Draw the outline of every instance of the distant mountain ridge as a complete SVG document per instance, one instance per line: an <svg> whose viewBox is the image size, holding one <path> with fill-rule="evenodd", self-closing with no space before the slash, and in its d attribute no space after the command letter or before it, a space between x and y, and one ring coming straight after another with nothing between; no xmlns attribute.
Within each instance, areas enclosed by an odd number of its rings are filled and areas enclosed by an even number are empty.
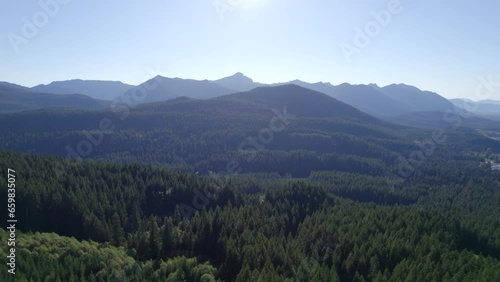
<svg viewBox="0 0 500 282"><path fill-rule="evenodd" d="M289 84L293 84L326 94L338 100L376 117L385 117L396 116L405 113L425 111L440 111L444 112L454 108L454 105L446 99L436 93L428 91L423 91L413 86L402 84L394 84L382 87L375 84L363 85L353 85L345 83L336 86L326 82L309 83L299 80L270 84L266 86L276 86ZM227 86L230 81L233 89L243 92L249 89L264 86L266 84L256 83L241 73L237 73L232 76L212 81L215 83L220 83Z"/></svg>
<svg viewBox="0 0 500 282"><path fill-rule="evenodd" d="M38 85L31 88L32 91L41 93L64 94L83 94L96 99L107 100L111 100L118 97L134 86L132 85L126 84L119 81L110 81L90 80L72 79L74 80L56 81L46 85L44 84Z"/></svg>
<svg viewBox="0 0 500 282"><path fill-rule="evenodd" d="M353 85L345 83L333 88L331 92L331 96L370 114L376 116L390 116L412 111L410 107L385 95L381 90L368 85Z"/></svg>
<svg viewBox="0 0 500 282"><path fill-rule="evenodd" d="M25 91L30 91L30 88L16 84L7 82L2 82L4 81L0 82L0 86L4 86L12 89L24 90Z"/></svg>
<svg viewBox="0 0 500 282"><path fill-rule="evenodd" d="M217 80L212 81L221 86L225 87L229 89L233 89L237 91L242 91L240 92L248 91L257 87L265 86L267 85L255 82L250 78L246 76L240 72L237 73L231 76L222 78Z"/></svg>
<svg viewBox="0 0 500 282"><path fill-rule="evenodd" d="M207 99L240 92L246 92L259 87L293 84L325 94L364 112L370 115L382 118L388 118L416 112L444 112L454 109L456 105L434 92L420 90L413 86L402 84L392 84L381 88L375 84L361 85L354 85L346 83L336 85L326 82L311 83L298 80L269 84L259 83L246 76L241 71L230 76L215 80L200 80L162 77L158 76L136 86L129 85L118 81L72 80L53 82L47 85L40 85L30 88L4 82L0 84L25 91L29 91L41 93L66 94L83 94L100 100L110 100L125 95L132 96L140 99L133 99L136 103L141 104L168 100L180 97L188 97L198 99ZM486 107L492 107L487 111L494 114L497 105L492 102Z"/></svg>
<svg viewBox="0 0 500 282"><path fill-rule="evenodd" d="M70 108L89 109L93 110L102 109L110 105L109 101L98 100L85 95L77 94L72 94L66 95L58 94L38 93L31 91L25 90L25 88L6 84L0 84L0 112L12 112L28 110L33 110L47 108Z"/></svg>
<svg viewBox="0 0 500 282"><path fill-rule="evenodd" d="M123 95L132 95L136 92L141 94L135 94L141 96L140 101L142 103L148 103L162 101L184 96L187 97L201 99L205 99L229 94L237 92L236 90L230 89L207 80L199 80L175 78L169 78L161 76L157 76L137 86L132 88Z"/></svg>
<svg viewBox="0 0 500 282"><path fill-rule="evenodd" d="M381 92L390 98L394 100L405 104L409 106L413 112L428 111L442 111L442 112L453 109L454 105L449 101L436 93L428 91L423 91L413 86L402 84L392 84L387 86L380 88Z"/></svg>
<svg viewBox="0 0 500 282"><path fill-rule="evenodd" d="M247 92L243 92L220 97L217 99L238 99L258 103L263 103L269 106L279 109L286 107L288 111L302 116L317 117L341 117L361 121L368 121L377 123L378 120L355 108L323 93L317 91L293 84L287 84L285 85L258 87Z"/></svg>
<svg viewBox="0 0 500 282"><path fill-rule="evenodd" d="M500 101L491 100L473 101L465 99L451 99L450 101L456 106L474 114L486 116L500 116Z"/></svg>

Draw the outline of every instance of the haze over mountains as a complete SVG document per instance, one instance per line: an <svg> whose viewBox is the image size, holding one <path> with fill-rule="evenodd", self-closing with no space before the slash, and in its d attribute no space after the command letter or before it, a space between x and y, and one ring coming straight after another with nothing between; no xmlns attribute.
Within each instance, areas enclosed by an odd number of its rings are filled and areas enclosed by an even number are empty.
<svg viewBox="0 0 500 282"><path fill-rule="evenodd" d="M393 116L404 113L422 111L446 111L454 108L454 105L446 99L436 93L428 91L423 91L413 86L402 84L393 84L381 88L374 84L366 85L353 85L346 83L335 86L329 83L322 82L314 83L310 83L299 80L294 80L289 82L270 84L273 86L288 84L294 84L326 94L330 96L372 115L379 116ZM234 75L213 82L223 85L239 91L245 91L265 85L254 81L240 73Z"/></svg>
<svg viewBox="0 0 500 282"><path fill-rule="evenodd" d="M360 111L349 105L339 101L323 93L309 89L293 84L284 84L286 85L259 87L251 90L247 92L243 92L225 96L220 98L227 99L235 99L252 102L265 104L273 108L281 108L286 107L288 112L298 115L313 117L341 117L363 122L377 123L378 120Z"/></svg>
<svg viewBox="0 0 500 282"><path fill-rule="evenodd" d="M140 97L141 97L140 102L143 103L163 101L178 97L188 97L200 99L205 99L230 94L236 92L236 91L207 80L198 80L175 78L169 78L161 76L157 76L131 89L124 94L127 95L131 94Z"/></svg>
<svg viewBox="0 0 500 282"><path fill-rule="evenodd" d="M484 116L500 116L500 101L491 100L473 101L466 99L451 99L450 101L455 105L464 109L472 113Z"/></svg>
<svg viewBox="0 0 500 282"><path fill-rule="evenodd" d="M75 80L61 81L56 81L46 85L42 84L31 88L33 91L42 93L65 94L84 94L96 99L107 100L111 100L121 95L126 91L132 88L134 86L117 81L109 81L89 80L73 79Z"/></svg>
<svg viewBox="0 0 500 282"><path fill-rule="evenodd" d="M240 92L246 92L259 87L293 84L325 94L370 115L391 121L407 125L408 121L416 117L431 120L417 123L419 126L435 119L421 114L425 112L443 113L455 110L464 106L463 100L456 99L449 101L437 93L421 90L413 86L402 84L392 84L381 88L377 84L362 85L354 85L346 83L335 85L325 82L310 83L299 80L270 84L259 83L239 72L233 75L216 80L197 80L157 76L137 86L129 85L118 81L74 80L52 82L46 85L40 85L30 88L6 82L1 82L3 96L8 97L0 101L0 111L12 111L27 110L51 107L77 107L81 104L83 108L98 109L107 103L100 100L112 100L118 97L131 95L141 99L135 99L135 103L147 103L163 101L179 97L187 97L199 99L207 99ZM495 116L500 115L500 102L494 101L483 101L476 104L471 113L484 116ZM57 93L64 96L52 96ZM47 97L44 101L41 97Z"/></svg>
<svg viewBox="0 0 500 282"><path fill-rule="evenodd" d="M109 101L95 99L85 95L77 94L53 94L34 92L27 88L5 84L0 84L0 112L13 112L27 110L32 110L44 108L68 108L91 109L95 110L109 107L110 103Z"/></svg>

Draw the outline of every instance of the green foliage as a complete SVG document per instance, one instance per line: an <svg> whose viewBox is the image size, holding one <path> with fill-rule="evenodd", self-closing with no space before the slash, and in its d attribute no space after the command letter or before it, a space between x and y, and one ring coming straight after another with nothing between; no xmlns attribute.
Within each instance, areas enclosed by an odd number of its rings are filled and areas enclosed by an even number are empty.
<svg viewBox="0 0 500 282"><path fill-rule="evenodd" d="M435 162L426 162L417 167L413 177L392 182L383 177L369 174L335 171L316 171L309 178L296 179L275 174L238 175L219 177L176 172L149 165L107 163L92 161L70 161L52 157L24 155L0 151L0 169L6 172L6 165L16 169L16 202L18 211L18 279L38 281L320 281L500 281L500 174L479 166L480 160L465 154L445 157L439 154L434 157ZM196 212L186 217L180 204L190 207ZM6 188L0 188L0 201L6 202ZM66 168L62 173L57 174L56 163ZM1 229L0 236L3 242L8 234ZM11 279L4 270L0 279ZM0 183L6 183L5 175L0 175ZM2 248L0 255L5 256L6 249Z"/></svg>
<svg viewBox="0 0 500 282"><path fill-rule="evenodd" d="M18 231L16 239L16 272L15 279L4 271L0 275L3 281L146 281L151 278L155 281L181 281L180 276L189 281L215 281L216 269L208 263L199 263L196 258L175 257L166 261L161 261L159 269L152 269L152 261L138 262L127 254L123 247L117 248L106 243L102 244L91 241L78 241L73 238L63 237L53 233L22 233ZM0 229L0 240L4 241L8 238L8 234L4 229ZM6 257L5 248L1 248L0 253L2 257Z"/></svg>

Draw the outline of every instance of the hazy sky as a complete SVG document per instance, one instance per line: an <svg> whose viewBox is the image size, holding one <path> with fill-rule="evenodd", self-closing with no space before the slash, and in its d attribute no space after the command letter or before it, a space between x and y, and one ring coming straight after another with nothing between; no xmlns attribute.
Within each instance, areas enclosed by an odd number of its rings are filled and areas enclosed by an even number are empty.
<svg viewBox="0 0 500 282"><path fill-rule="evenodd" d="M444 1L376 0L372 1L330 0L163 0L128 1L118 0L96 1L43 0L39 1L2 1L0 5L0 81L8 81L28 86L75 78L88 79L119 80L133 84L141 83L153 70L164 76L201 79L216 79L240 71L257 81L266 83L288 81L298 78L309 82L326 81L335 84L346 82L356 84L373 82L378 84L405 83L414 85L422 89L435 91L446 97L471 97L478 83L478 77L491 75L500 82L500 28L500 1L478 1L452 0ZM364 31L368 29L368 42L360 40L356 44L357 29ZM353 52L348 61L341 46ZM377 23L372 13L384 10ZM500 99L500 88L492 98Z"/></svg>

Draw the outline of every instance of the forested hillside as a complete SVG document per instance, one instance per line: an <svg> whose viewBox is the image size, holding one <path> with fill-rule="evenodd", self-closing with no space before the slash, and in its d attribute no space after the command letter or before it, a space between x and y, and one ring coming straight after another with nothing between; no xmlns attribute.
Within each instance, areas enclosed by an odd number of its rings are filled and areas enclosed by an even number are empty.
<svg viewBox="0 0 500 282"><path fill-rule="evenodd" d="M176 169L202 173L228 171L228 164L236 168L232 171L289 174L295 177L305 177L315 170L338 170L379 175L388 169L396 171L400 157L407 158L414 150L420 150L415 141L429 139L434 135L430 130L420 130L398 126L376 119L324 94L292 85L259 88L246 93L235 94L208 100L181 98L129 108L118 107L118 111L94 111L46 110L0 115L0 123L4 129L0 133L0 148L13 151L64 156L75 158L87 158L125 162L153 163ZM470 151L481 153L490 148L495 152L500 152L500 144L466 128L451 128L453 124L446 124L443 128L446 141L435 154L443 155Z"/></svg>
<svg viewBox="0 0 500 282"><path fill-rule="evenodd" d="M390 186L384 178L360 173L316 172L307 178L295 179L274 174L249 174L236 176L200 175L171 171L149 165L105 163L90 161L76 161L0 152L1 169L14 168L17 172L17 198L19 228L18 253L19 276L36 281L123 281L124 277L132 281L303 281L498 281L500 277L500 174L480 165L478 160L451 159L440 163L427 162L419 168L414 178ZM61 161L68 169L59 175L53 164ZM6 189L2 188L0 201L6 202ZM7 233L0 231L3 242ZM5 271L2 281L9 281ZM58 234L36 233L31 232L54 232ZM7 182L2 174L0 182Z"/></svg>

